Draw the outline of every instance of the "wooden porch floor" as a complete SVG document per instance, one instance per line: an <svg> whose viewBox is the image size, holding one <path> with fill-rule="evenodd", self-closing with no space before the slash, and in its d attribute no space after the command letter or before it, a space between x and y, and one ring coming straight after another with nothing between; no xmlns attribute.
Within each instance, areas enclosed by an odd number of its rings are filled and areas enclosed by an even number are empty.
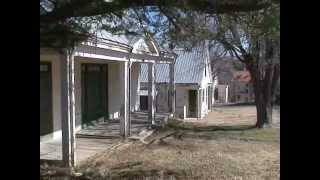
<svg viewBox="0 0 320 180"><path fill-rule="evenodd" d="M121 142L120 131L120 126L119 121L115 120L110 121L98 123L93 126L88 127L77 132L76 137L76 159L77 163L78 163L97 153L107 150L116 144ZM40 160L62 160L62 143L61 138L57 139L51 140L44 142L40 142ZM136 112L131 114L131 135L137 134L143 130L148 128L148 122L147 113L143 112ZM162 121L170 114L166 113L156 113L156 122L160 123Z"/></svg>

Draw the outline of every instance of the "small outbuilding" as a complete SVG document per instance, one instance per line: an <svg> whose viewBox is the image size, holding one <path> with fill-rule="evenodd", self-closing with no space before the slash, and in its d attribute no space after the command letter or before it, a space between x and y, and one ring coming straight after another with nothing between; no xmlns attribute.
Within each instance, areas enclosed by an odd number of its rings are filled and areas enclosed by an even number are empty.
<svg viewBox="0 0 320 180"><path fill-rule="evenodd" d="M195 47L190 51L186 51L182 49L174 49L173 52L178 55L174 64L174 75L175 95L174 93L175 101L175 116L179 118L204 118L211 109L214 102L213 91L216 81L213 80L211 70L208 45L204 43L203 45ZM156 112L170 112L170 93L169 88L170 72L170 65L166 64L156 64L155 68L156 74ZM144 111L148 110L147 92L148 84L148 67L145 65L141 65L141 70L139 79L140 85L139 98L137 98L136 106L139 110Z"/></svg>

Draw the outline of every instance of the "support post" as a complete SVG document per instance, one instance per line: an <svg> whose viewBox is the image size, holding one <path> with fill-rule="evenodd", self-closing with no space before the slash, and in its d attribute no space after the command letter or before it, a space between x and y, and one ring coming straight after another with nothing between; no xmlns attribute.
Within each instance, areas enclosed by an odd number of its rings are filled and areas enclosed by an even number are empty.
<svg viewBox="0 0 320 180"><path fill-rule="evenodd" d="M197 103L196 107L197 111L197 119L201 118L201 110L202 102L201 104L202 100L202 91L204 90L200 89L198 90L197 91Z"/></svg>
<svg viewBox="0 0 320 180"><path fill-rule="evenodd" d="M175 74L174 69L174 63L170 63L172 64L169 64L169 98L168 96L169 100L169 108L170 114L171 112L174 117L175 115L175 91L174 74Z"/></svg>
<svg viewBox="0 0 320 180"><path fill-rule="evenodd" d="M213 87L212 89L213 85L212 84L208 86L208 110L211 111L212 109L212 91Z"/></svg>
<svg viewBox="0 0 320 180"><path fill-rule="evenodd" d="M150 122L150 126L155 125L155 64L153 63L149 63L148 66L148 118Z"/></svg>
<svg viewBox="0 0 320 180"><path fill-rule="evenodd" d="M76 165L75 140L75 93L74 82L75 84L74 77L74 56L72 50L68 50L60 55L61 65L61 109L62 131L62 157L64 166L69 167L73 167Z"/></svg>
<svg viewBox="0 0 320 180"><path fill-rule="evenodd" d="M130 77L129 76L129 62L124 62L121 69L120 70L122 82L123 84L122 93L121 93L123 97L122 100L121 110L120 127L120 135L125 138L129 136L130 134L130 130L129 109L130 111L129 98L130 88L129 81Z"/></svg>
<svg viewBox="0 0 320 180"><path fill-rule="evenodd" d="M228 96L229 94L229 87L227 84L226 88L225 97L225 103L228 104L229 103L229 99L228 101L229 98Z"/></svg>

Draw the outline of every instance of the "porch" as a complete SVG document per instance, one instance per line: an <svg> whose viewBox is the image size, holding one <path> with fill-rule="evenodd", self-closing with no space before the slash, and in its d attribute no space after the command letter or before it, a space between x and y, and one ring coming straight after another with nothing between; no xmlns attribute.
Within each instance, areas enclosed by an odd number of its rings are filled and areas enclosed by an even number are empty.
<svg viewBox="0 0 320 180"><path fill-rule="evenodd" d="M78 149L82 149L81 145L76 149L77 140L83 141L78 138L99 137L127 137L133 134L136 128L141 129L144 125L149 126L157 124L154 109L155 89L154 85L155 73L154 67L156 63L168 63L173 67L174 60L174 56L169 56L159 51L143 53L136 52L133 47L112 42L105 43L98 41L96 42L88 42L81 44L74 49L61 52L55 52L44 49L40 55L41 60L50 62L56 71L50 72L45 72L54 78L46 78L49 81L44 81L48 87L47 99L53 99L52 108L49 106L45 106L45 110L40 109L40 113L43 113L50 119L42 124L53 124L56 129L50 127L50 133L62 132L58 143L63 148L57 147L62 150L62 158L66 167L74 166L81 155L77 155ZM144 123L135 123L130 116L130 111L135 110L134 104L138 82L137 73L141 63L147 63L149 67L148 71L149 79L149 85L148 98L150 106L148 114L144 118ZM171 95L174 91L173 75L171 81ZM51 145L55 147L56 142L53 141L48 145L49 153ZM100 119L111 120L107 123L101 122ZM42 143L42 149L46 150L46 143ZM90 125L86 128L82 129L83 125ZM49 114L44 112L49 111L54 115ZM54 79L52 84L49 79ZM95 124L94 120L100 122ZM44 156L47 153L42 151ZM173 74L173 68L170 73ZM54 87L49 86L51 83ZM80 127L81 131L77 131Z"/></svg>
<svg viewBox="0 0 320 180"><path fill-rule="evenodd" d="M76 141L77 143L75 148L76 156L76 161L80 163L84 160L100 152L105 151L109 149L115 145L121 142L122 139L120 135L120 125L119 121L115 120L103 122L97 122L95 125L82 129L76 133ZM62 138L56 138L58 139L49 140L45 142L40 142L40 160L58 161L62 161ZM130 114L131 124L131 134L134 135L138 134L149 127L150 123L147 112L135 112ZM155 118L156 124L162 123L169 114L167 113L156 113Z"/></svg>

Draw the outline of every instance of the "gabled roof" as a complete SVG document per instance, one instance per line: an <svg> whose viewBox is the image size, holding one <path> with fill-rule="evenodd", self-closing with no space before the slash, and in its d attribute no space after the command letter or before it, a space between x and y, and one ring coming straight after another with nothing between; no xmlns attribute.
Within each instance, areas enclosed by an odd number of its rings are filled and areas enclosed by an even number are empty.
<svg viewBox="0 0 320 180"><path fill-rule="evenodd" d="M208 60L208 55L207 50L204 46L200 47L193 48L190 52L179 49L175 49L174 51L178 56L175 63L175 83L195 83L200 84L203 76L204 67ZM159 83L169 82L169 64L156 64L155 68L156 74L156 82ZM142 64L139 79L140 77L140 82L148 82L148 64Z"/></svg>
<svg viewBox="0 0 320 180"><path fill-rule="evenodd" d="M158 48L158 44L154 41L153 40L155 39L150 39L150 37L140 36L132 36L118 35L114 35L108 32L101 30L103 31L98 31L96 34L97 38L101 38L117 42L133 47L133 52L138 53L156 53L156 50L154 49Z"/></svg>

